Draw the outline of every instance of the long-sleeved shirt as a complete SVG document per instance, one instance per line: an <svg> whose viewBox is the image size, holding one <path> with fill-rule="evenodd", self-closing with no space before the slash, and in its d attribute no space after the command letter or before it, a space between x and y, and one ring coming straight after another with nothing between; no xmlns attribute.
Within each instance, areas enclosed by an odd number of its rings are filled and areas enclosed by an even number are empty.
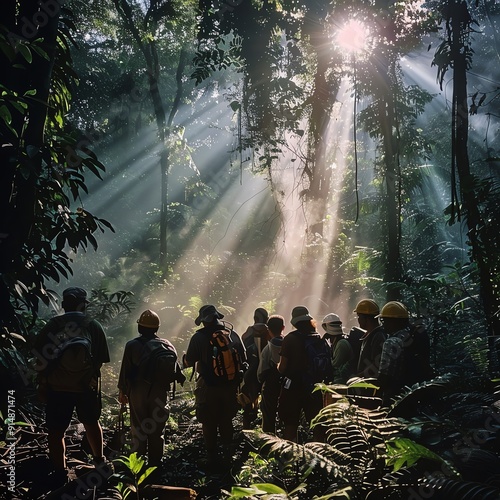
<svg viewBox="0 0 500 500"><path fill-rule="evenodd" d="M280 359L280 355L281 347L283 341L283 337L279 336L271 339L262 351L260 360L257 372L257 377L260 383L265 383L267 377L270 371L277 371L277 365Z"/></svg>
<svg viewBox="0 0 500 500"><path fill-rule="evenodd" d="M382 326L380 326L364 334L361 338L361 346L359 360L357 366L357 376L365 378L377 378L379 370L380 361L383 345L386 339L386 336Z"/></svg>

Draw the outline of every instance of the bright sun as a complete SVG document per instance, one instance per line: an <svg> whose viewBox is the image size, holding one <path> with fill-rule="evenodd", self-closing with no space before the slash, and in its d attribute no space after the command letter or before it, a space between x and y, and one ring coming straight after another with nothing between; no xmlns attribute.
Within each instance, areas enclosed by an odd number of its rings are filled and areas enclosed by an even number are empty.
<svg viewBox="0 0 500 500"><path fill-rule="evenodd" d="M368 34L368 29L360 20L352 19L337 31L336 40L337 43L343 50L353 54L361 52L366 49Z"/></svg>

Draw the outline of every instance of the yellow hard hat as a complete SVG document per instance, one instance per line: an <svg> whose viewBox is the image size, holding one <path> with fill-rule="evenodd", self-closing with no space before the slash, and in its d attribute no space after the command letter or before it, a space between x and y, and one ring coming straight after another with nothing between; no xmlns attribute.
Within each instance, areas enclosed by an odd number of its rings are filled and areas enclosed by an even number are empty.
<svg viewBox="0 0 500 500"><path fill-rule="evenodd" d="M148 309L142 313L140 317L137 321L138 325L149 328L158 328L160 324L160 319L158 315L153 311Z"/></svg>
<svg viewBox="0 0 500 500"><path fill-rule="evenodd" d="M387 318L408 319L409 317L409 313L405 305L400 302L394 301L390 301L383 306L382 309L377 317L383 318Z"/></svg>
<svg viewBox="0 0 500 500"><path fill-rule="evenodd" d="M378 304L374 300L370 299L364 299L359 301L354 310L354 313L370 315L374 316L379 314L380 310Z"/></svg>

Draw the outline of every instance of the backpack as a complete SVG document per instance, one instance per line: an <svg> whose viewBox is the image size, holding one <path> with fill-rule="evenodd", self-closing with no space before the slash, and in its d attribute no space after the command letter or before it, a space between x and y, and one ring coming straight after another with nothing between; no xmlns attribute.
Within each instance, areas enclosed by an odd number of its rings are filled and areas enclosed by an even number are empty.
<svg viewBox="0 0 500 500"><path fill-rule="evenodd" d="M222 382L227 381L239 380L240 372L242 368L242 363L239 351L235 346L230 337L230 330L225 328L214 332L210 335L210 346L212 353L211 357L212 363L212 370L215 380Z"/></svg>
<svg viewBox="0 0 500 500"><path fill-rule="evenodd" d="M52 357L43 373L50 388L60 391L73 391L78 392L90 388L91 381L95 374L94 365L91 352L91 342L88 338L80 336L64 339L55 349Z"/></svg>
<svg viewBox="0 0 500 500"><path fill-rule="evenodd" d="M349 364L348 371L349 378L350 377L357 373L357 368L360 355L361 347L361 338L365 332L358 327L354 326L344 338L347 339L352 349L353 355Z"/></svg>
<svg viewBox="0 0 500 500"><path fill-rule="evenodd" d="M409 334L406 338L404 344L404 364L402 377L406 385L412 385L432 378L432 370L430 366L430 342L428 334L424 326L419 324L412 324L409 328Z"/></svg>
<svg viewBox="0 0 500 500"><path fill-rule="evenodd" d="M331 346L328 340L323 338L318 334L314 334L304 335L298 332L296 334L301 336L303 340L306 363L305 370L302 376L304 382L311 386L319 382L329 383L333 381L334 373L332 363L332 353Z"/></svg>
<svg viewBox="0 0 500 500"><path fill-rule="evenodd" d="M144 346L143 353L139 361L136 380L146 383L149 387L150 392L153 385L168 391L171 383L175 381L178 370L177 355L174 348L169 344L158 338L154 338L146 341L141 340Z"/></svg>

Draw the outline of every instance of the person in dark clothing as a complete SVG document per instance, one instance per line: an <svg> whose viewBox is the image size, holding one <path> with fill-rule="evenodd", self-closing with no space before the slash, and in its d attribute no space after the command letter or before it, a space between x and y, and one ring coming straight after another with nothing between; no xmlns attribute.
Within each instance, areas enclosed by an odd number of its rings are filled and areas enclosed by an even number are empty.
<svg viewBox="0 0 500 500"><path fill-rule="evenodd" d="M356 306L353 312L357 314L359 326L364 332L361 338L361 347L356 372L356 376L364 378L376 378L378 375L382 347L386 337L383 327L376 318L379 314L379 307L377 303L370 299L362 299Z"/></svg>
<svg viewBox="0 0 500 500"><path fill-rule="evenodd" d="M362 338L365 332L365 331L358 327L353 326L350 330L346 336L346 338L349 342L353 354L349 366L349 378L356 375L360 354L362 343Z"/></svg>
<svg viewBox="0 0 500 500"><path fill-rule="evenodd" d="M100 369L102 364L110 361L108 346L105 333L100 323L86 316L87 293L83 288L71 287L63 291L62 306L65 313L50 319L35 338L34 349L39 375L39 381L46 390L46 424L48 431L49 456L54 467L54 471L50 478L50 481L64 483L67 479L67 469L64 436L75 408L79 420L84 426L87 438L92 451L92 458L95 466L101 466L105 461L103 453L103 435L99 420L101 413L100 384ZM58 347L71 338L84 338L90 340L93 373L89 383L74 385L70 377L58 376L47 374L46 368L55 357Z"/></svg>
<svg viewBox="0 0 500 500"><path fill-rule="evenodd" d="M263 308L257 308L254 312L254 324L248 327L242 336L242 340L246 350L248 368L244 375L241 392L244 396L243 409L243 429L251 429L257 417L259 396L261 389L261 384L258 379L257 372L261 356L261 352L268 342L269 332L267 322L269 316L267 310Z"/></svg>
<svg viewBox="0 0 500 500"><path fill-rule="evenodd" d="M195 332L191 338L186 352L183 357L183 367L195 367L198 376L195 389L196 417L201 424L207 455L208 464L216 465L218 455L217 450L218 434L222 445L223 456L226 460L230 457L233 434L233 419L238 411L237 392L241 378L237 377L232 380L226 380L215 375L213 368L213 348L210 343L213 333L225 329L229 332L231 344L239 354L241 366L237 368L242 372L246 367L246 355L245 348L239 335L225 323L219 321L225 316L212 305L205 305L199 309L199 314L195 321L196 326L203 323L203 327Z"/></svg>
<svg viewBox="0 0 500 500"><path fill-rule="evenodd" d="M429 339L425 330L413 328L410 324L408 311L405 305L396 301L391 301L384 305L378 317L382 323L387 336L382 348L378 377L378 381L383 393L383 401L385 405L389 405L393 397L400 393L403 388L425 380L429 375Z"/></svg>
<svg viewBox="0 0 500 500"><path fill-rule="evenodd" d="M303 379L306 371L307 361L305 349L305 337L321 337L316 330L316 322L305 306L295 306L292 311L291 324L297 329L287 334L283 340L278 368L279 373L284 377L279 398L278 409L278 414L284 425L283 439L298 442L298 429L302 411L308 424L319 413L323 406L321 391L312 392L313 387ZM319 441L323 440L323 430L317 425L312 432L315 440Z"/></svg>
<svg viewBox="0 0 500 500"><path fill-rule="evenodd" d="M407 346L409 355L407 357L408 362L407 371L407 385L411 386L412 384L420 383L433 377L433 371L430 362L430 340L428 332L422 320L418 319L410 323L411 342Z"/></svg>
<svg viewBox="0 0 500 500"><path fill-rule="evenodd" d="M262 415L262 430L267 433L276 434L276 421L278 402L281 386L281 375L278 370L277 366L279 362L281 348L283 340L283 331L285 326L283 317L279 315L271 315L267 323L271 338L262 351L257 373L258 380L262 384L260 408Z"/></svg>
<svg viewBox="0 0 500 500"><path fill-rule="evenodd" d="M146 380L141 372L142 364L154 362L148 359L148 352L157 347L168 349L177 356L175 348L168 340L158 337L157 333L160 326L160 318L154 311L145 310L137 321L139 336L127 342L124 350L118 382L119 394L118 400L123 405L129 404L131 429L133 442L132 447L137 453L148 457L148 466L155 466L160 465L164 449L164 431L166 422L169 416L168 399L170 384L176 374L176 364L172 362L172 373L147 373L152 376Z"/></svg>

